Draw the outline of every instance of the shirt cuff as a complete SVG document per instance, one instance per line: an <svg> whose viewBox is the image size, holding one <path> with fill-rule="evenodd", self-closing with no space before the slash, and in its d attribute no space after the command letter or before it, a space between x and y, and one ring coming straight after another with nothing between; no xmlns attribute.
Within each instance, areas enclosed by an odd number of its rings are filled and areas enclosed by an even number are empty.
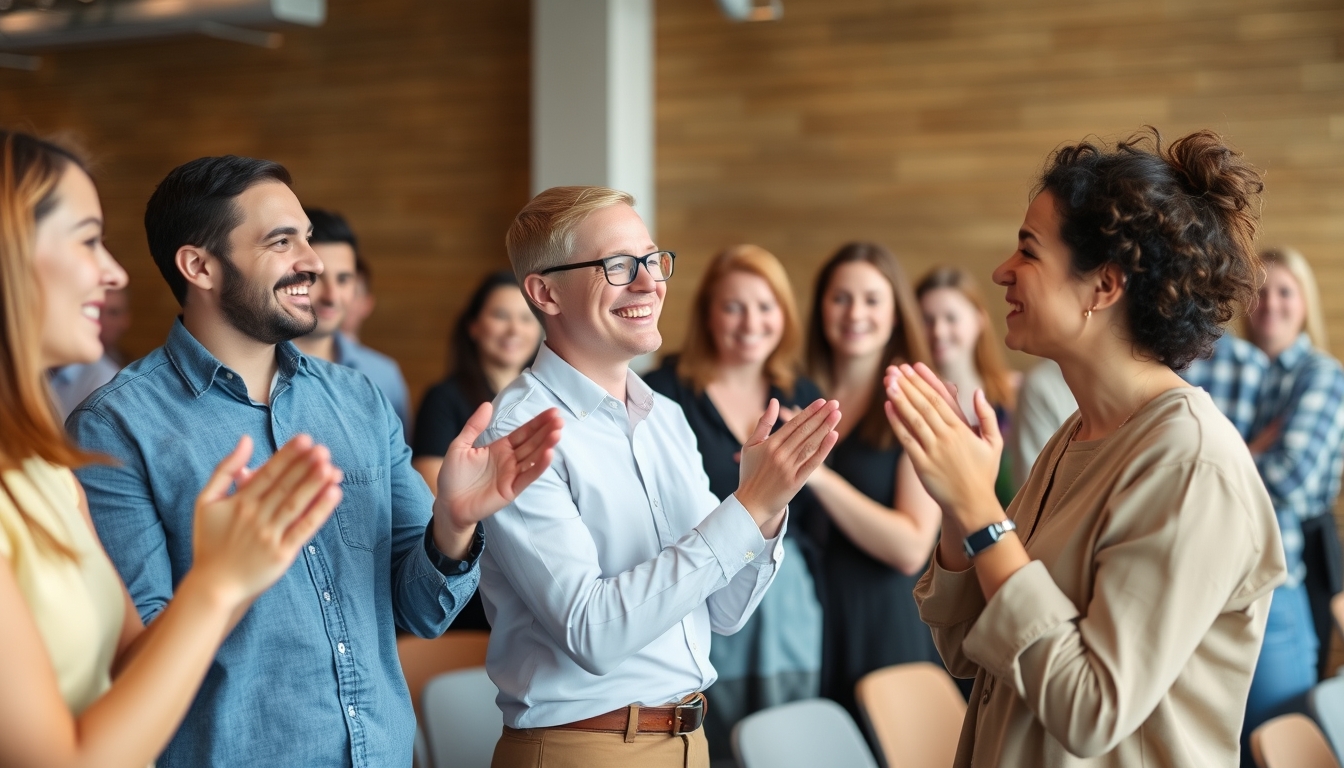
<svg viewBox="0 0 1344 768"><path fill-rule="evenodd" d="M433 539L433 525L432 520L426 527L424 541L424 548L430 562L440 573L447 577L462 575L468 573L476 566L483 551L485 543L485 536L484 527L477 522L467 560L459 560L443 554L438 548Z"/></svg>
<svg viewBox="0 0 1344 768"><path fill-rule="evenodd" d="M1043 562L1034 560L1010 576L986 605L963 643L963 651L968 659L978 664L999 679L1016 679L1013 671L1020 655L1035 642L1064 623L1080 616L1077 606L1059 589Z"/></svg>
<svg viewBox="0 0 1344 768"><path fill-rule="evenodd" d="M771 545L763 537L759 528L750 514L734 495L730 495L696 527L718 562L726 580L731 580L736 574L769 550L772 557L778 557L778 542L782 537L783 529L774 541L775 547L767 549Z"/></svg>
<svg viewBox="0 0 1344 768"><path fill-rule="evenodd" d="M953 626L974 620L985 607L985 601L974 565L962 571L953 571L943 568L938 561L938 554L936 546L928 569L918 582L914 592L921 620L931 627L940 628Z"/></svg>

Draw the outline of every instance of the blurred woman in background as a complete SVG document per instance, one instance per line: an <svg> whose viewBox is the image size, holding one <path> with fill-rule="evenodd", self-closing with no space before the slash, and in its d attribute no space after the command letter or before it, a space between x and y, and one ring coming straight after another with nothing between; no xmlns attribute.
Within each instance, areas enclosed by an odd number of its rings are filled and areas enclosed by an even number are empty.
<svg viewBox="0 0 1344 768"><path fill-rule="evenodd" d="M839 702L857 717L853 687L864 674L892 664L938 660L929 630L920 620L911 592L936 540L940 515L891 432L885 416L882 378L889 363L930 361L919 310L901 266L889 251L876 243L856 242L843 246L824 264L816 280L808 342L808 370L829 398L839 400L843 417L838 428L841 438L824 465L812 474L807 485L831 521L823 546L822 569L825 594L824 695Z"/></svg>
<svg viewBox="0 0 1344 768"><path fill-rule="evenodd" d="M821 397L818 387L799 375L802 331L786 270L771 253L755 245L739 245L719 253L710 264L697 288L683 350L645 378L650 387L680 404L695 435L712 492L721 499L733 493L739 482L738 455L772 397L784 407L804 407ZM716 637L709 654L719 678L707 691L706 734L714 757L731 757L731 728L739 719L759 709L817 696L820 682L822 627L821 609L806 553L807 501L801 493L792 503L784 546L788 567L779 569L774 583L747 624L734 636Z"/></svg>
<svg viewBox="0 0 1344 768"><path fill-rule="evenodd" d="M1289 574L1286 583L1275 590L1265 637L1248 704L1247 728L1287 711L1302 711L1307 690L1327 671L1332 622L1329 601L1340 588L1340 544L1333 514L1344 463L1344 368L1330 355L1315 277L1306 259L1298 251L1284 248L1261 253L1267 276L1245 325L1247 337L1269 357L1270 364L1263 383L1250 448L1278 515Z"/></svg>
<svg viewBox="0 0 1344 768"><path fill-rule="evenodd" d="M929 272L916 286L916 296L919 302L928 336L934 370L943 380L955 386L960 407L974 426L978 420L971 405L974 391L982 390L993 407L1001 433L1008 433L1021 376L1007 366L1000 341L995 336L982 292L970 274L956 267L939 267ZM1000 503L1006 506L1011 501L1016 489L1013 478L1011 458L1005 452L995 488Z"/></svg>
<svg viewBox="0 0 1344 768"><path fill-rule="evenodd" d="M472 294L466 307L455 323L451 339L452 374L426 391L417 414L412 447L412 465L424 477L432 492L437 488L437 478L449 445L479 406L492 401L497 393L521 374L535 356L541 342L541 326L531 311L512 272L496 272L485 277ZM471 599L451 625L453 629L489 630L479 591Z"/></svg>

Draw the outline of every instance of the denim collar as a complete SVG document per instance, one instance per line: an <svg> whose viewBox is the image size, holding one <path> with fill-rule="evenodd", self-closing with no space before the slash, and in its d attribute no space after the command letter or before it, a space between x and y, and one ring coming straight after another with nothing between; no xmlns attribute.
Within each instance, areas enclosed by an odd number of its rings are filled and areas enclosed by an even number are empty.
<svg viewBox="0 0 1344 768"><path fill-rule="evenodd" d="M602 403L611 398L610 394L559 356L543 342L531 367L532 374L555 395L578 419L583 420L593 413L597 412ZM653 390L637 375L627 369L627 404L637 421L646 417L651 411L654 403Z"/></svg>
<svg viewBox="0 0 1344 768"><path fill-rule="evenodd" d="M167 356L197 399L209 389L226 366L211 354L185 327L180 315L174 322L164 347ZM307 358L290 342L286 341L276 345L276 357L281 379L291 379L299 372L307 369Z"/></svg>

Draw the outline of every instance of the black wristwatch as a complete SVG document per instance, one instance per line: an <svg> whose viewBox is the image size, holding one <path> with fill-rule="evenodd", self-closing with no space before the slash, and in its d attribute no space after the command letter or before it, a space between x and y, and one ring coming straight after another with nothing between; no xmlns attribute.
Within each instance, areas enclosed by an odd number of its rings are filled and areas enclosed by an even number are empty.
<svg viewBox="0 0 1344 768"><path fill-rule="evenodd" d="M1011 519L991 524L966 536L963 541L964 550L968 558L972 559L985 550L996 543L1008 532L1016 530L1016 524Z"/></svg>

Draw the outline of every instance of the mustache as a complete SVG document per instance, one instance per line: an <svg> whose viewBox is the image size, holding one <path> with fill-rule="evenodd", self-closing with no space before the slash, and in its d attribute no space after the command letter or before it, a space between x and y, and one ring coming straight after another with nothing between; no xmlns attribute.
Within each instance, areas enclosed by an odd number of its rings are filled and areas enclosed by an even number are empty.
<svg viewBox="0 0 1344 768"><path fill-rule="evenodd" d="M299 272L287 276L278 281L274 286L274 290L280 290L295 285L305 285L310 286L315 284L316 274L311 272Z"/></svg>

